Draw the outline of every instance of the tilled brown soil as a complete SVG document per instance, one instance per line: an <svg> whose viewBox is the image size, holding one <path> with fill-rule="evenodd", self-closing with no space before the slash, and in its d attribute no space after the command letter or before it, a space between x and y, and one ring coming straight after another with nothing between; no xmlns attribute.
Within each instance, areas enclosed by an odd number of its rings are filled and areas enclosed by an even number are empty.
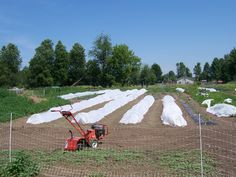
<svg viewBox="0 0 236 177"><path fill-rule="evenodd" d="M172 127L163 125L160 118L162 113L162 99L165 93L153 95L156 100L142 121L142 122L134 125L130 124L128 125L120 124L119 121L122 117L124 113L141 100L145 96L142 96L117 110L100 121L100 122L109 126L109 134L102 142L99 147L103 149L109 148L121 150L140 150L150 152L154 150L162 151L175 150L199 149L199 127L191 118L185 110L180 102L177 94L170 94L175 98L177 103L183 111L183 115L189 125L185 127ZM209 117L218 124L214 126L202 126L202 130L203 150L208 152L216 158L219 163L218 166L220 171L227 176L235 175L236 153L236 136L235 119L231 118L226 119L218 118L205 112L205 108L203 108L191 98L187 103L198 113L200 113L204 116ZM13 121L12 144L12 149L46 150L51 151L58 149L63 149L65 139L69 137L68 130L73 128L64 119L60 119L46 124L32 125L25 124L27 118L24 118ZM9 145L9 123L0 124L0 132L1 136L0 143L0 149L8 149ZM153 169L148 169L148 167L134 166L129 168L129 173L144 172ZM106 103L103 103L82 111L85 112L102 107ZM106 167L108 171L116 171L117 166ZM94 168L98 170L105 170L98 166ZM85 125L84 128L88 128L92 125ZM87 168L86 165L81 165L81 168ZM122 171L122 167L120 165L118 171ZM67 176L67 174L61 174L61 176ZM184 97L189 98L184 93ZM45 173L50 173L49 171L46 170ZM124 164L126 167L128 164Z"/></svg>

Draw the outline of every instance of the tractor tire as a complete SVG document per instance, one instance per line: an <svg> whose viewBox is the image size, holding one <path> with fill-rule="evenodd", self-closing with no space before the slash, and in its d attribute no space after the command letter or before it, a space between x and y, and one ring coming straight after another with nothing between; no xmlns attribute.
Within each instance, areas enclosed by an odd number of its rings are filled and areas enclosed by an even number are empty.
<svg viewBox="0 0 236 177"><path fill-rule="evenodd" d="M94 149L98 147L98 141L96 139L92 139L90 142L90 147L94 148Z"/></svg>

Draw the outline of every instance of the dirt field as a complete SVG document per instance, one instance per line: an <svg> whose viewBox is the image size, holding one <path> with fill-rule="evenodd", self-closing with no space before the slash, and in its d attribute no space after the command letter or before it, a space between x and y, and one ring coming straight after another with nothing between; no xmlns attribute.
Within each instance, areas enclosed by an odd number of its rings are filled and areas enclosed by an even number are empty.
<svg viewBox="0 0 236 177"><path fill-rule="evenodd" d="M157 151L163 152L167 151L171 151L199 149L199 128L184 109L180 101L178 95L173 93L172 95L182 110L188 125L180 128L167 126L163 125L160 118L162 113L162 99L165 93L154 94L155 102L146 115L141 123L133 125L127 125L119 124L119 121L125 112L129 110L134 105L140 101L145 96L142 96L117 110L100 121L100 122L109 126L109 134L105 140L99 145L99 148L104 149L131 150L140 150L148 152ZM188 100L188 96L184 94L184 98L189 101L187 103L198 113L215 121L218 125L210 126L202 126L202 130L203 150L211 154L218 161L217 168L222 175L223 176L231 176L233 173L236 177L236 118L218 118L205 112L205 108L202 107L192 99ZM12 144L12 149L43 150L50 151L61 150L63 149L64 141L69 135L68 130L72 128L63 118L46 124L32 125L26 124L26 118L22 118L17 120L13 121ZM129 167L124 169L120 166L112 166L107 167L107 172L108 171L120 174L131 174L139 172L143 174L148 171L153 172L155 175L157 171L152 166L135 166L128 163L121 165ZM0 143L0 149L8 149L9 145L9 123L0 124L0 132L1 136ZM102 107L106 103L102 103L80 112L85 112ZM49 170L57 169L63 167L60 165L45 169L45 174L50 174ZM92 170L105 171L104 167L96 166ZM64 175L61 171L57 176L68 176L66 169ZM80 168L87 168L87 164L81 164ZM91 125L85 125L84 128L89 128ZM68 171L70 171L71 167L67 167Z"/></svg>

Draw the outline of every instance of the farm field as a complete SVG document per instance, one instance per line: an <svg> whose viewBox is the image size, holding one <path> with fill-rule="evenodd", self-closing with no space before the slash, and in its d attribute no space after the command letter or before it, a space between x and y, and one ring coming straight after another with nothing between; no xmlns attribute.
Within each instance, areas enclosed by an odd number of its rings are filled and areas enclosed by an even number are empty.
<svg viewBox="0 0 236 177"><path fill-rule="evenodd" d="M200 103L205 97L196 97L197 86L185 86L186 92L178 94L175 90L177 85L166 86L158 85L148 87L148 92L129 102L103 118L98 122L109 126L109 135L103 140L98 149L86 149L76 152L63 152L64 141L69 135L68 130L73 128L63 119L59 119L51 122L33 125L34 124L26 124L28 116L18 118L13 121L12 134L12 155L21 150L30 155L36 162L40 164L41 170L39 176L78 176L79 173L82 176L127 176L131 175L142 176L199 176L201 171L200 164L200 157L199 126L194 121L185 109L181 101L184 100L197 114L201 114L203 119L210 120L216 123L215 125L202 125L202 139L204 176L236 176L236 117L220 118L206 112L206 107ZM166 95L170 95L174 97L177 104L183 112L183 116L187 122L187 126L183 127L175 127L163 125L161 119L163 109L162 102L162 98ZM145 115L143 120L137 124L120 124L119 121L125 113L147 95L152 95L155 99L153 104ZM1 157L3 164L7 162L8 158L9 138L9 122L0 123L0 132L1 136L0 143ZM226 97L231 97L235 105L235 95L236 91L230 91L235 85L223 85L218 88L220 96L210 93L209 97L215 98L215 103L220 102ZM104 102L82 110L79 112L89 112L103 107L108 102ZM88 90L88 88L83 88L83 90L66 90L62 94ZM88 99L91 97L84 97L71 101L74 102ZM63 92L59 93L50 93L52 99ZM91 123L82 126L86 129L91 128ZM68 101L61 100L61 103L67 104ZM51 107L47 106L42 110L45 111ZM57 102L50 106L58 106ZM134 88L125 88L125 90ZM40 96L43 98L47 96Z"/></svg>

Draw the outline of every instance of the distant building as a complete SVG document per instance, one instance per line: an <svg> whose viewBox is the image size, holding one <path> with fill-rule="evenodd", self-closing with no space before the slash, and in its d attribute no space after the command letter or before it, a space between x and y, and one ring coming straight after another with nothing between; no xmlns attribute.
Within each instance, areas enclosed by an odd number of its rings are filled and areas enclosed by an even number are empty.
<svg viewBox="0 0 236 177"><path fill-rule="evenodd" d="M209 82L207 80L201 80L201 85L205 85Z"/></svg>
<svg viewBox="0 0 236 177"><path fill-rule="evenodd" d="M177 84L194 84L194 80L192 78L188 77L182 77L178 79L177 80Z"/></svg>

